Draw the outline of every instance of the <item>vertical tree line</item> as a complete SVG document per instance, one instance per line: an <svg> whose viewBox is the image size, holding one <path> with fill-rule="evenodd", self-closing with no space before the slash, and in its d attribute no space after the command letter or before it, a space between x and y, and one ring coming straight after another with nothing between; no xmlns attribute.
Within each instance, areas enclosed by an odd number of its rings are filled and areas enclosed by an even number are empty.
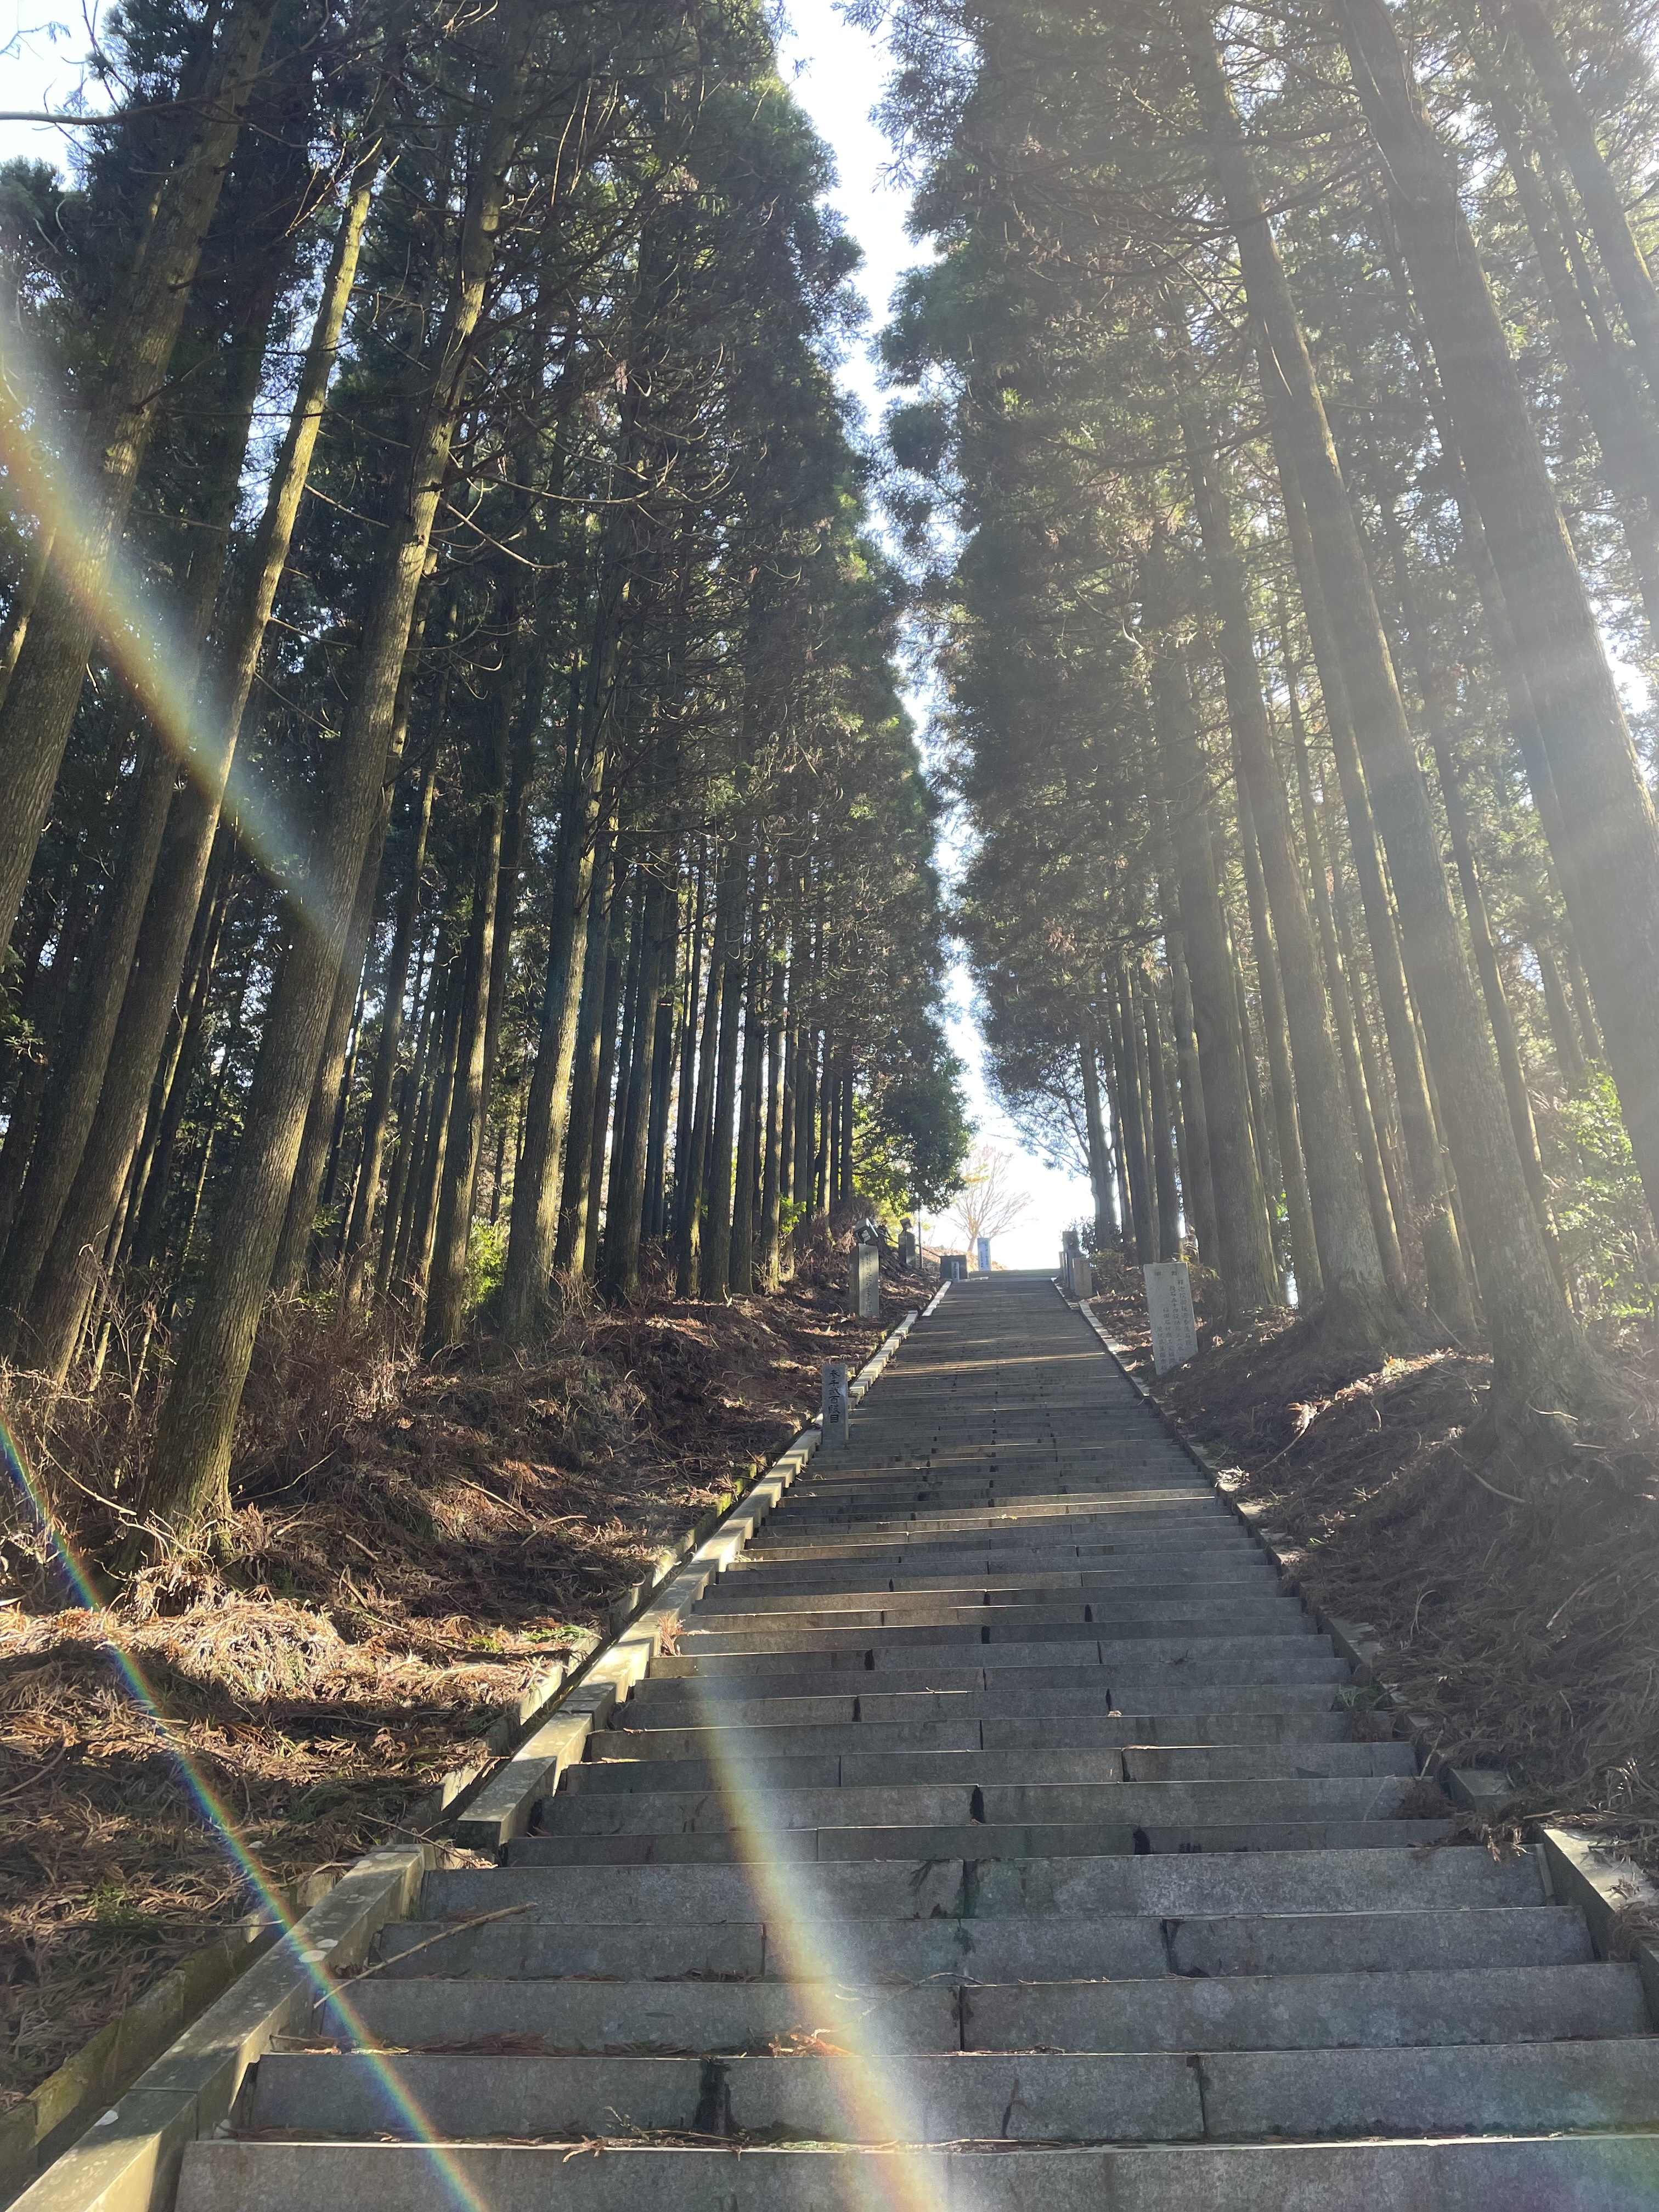
<svg viewBox="0 0 1659 2212"><path fill-rule="evenodd" d="M562 1277L631 1299L651 1280L704 1299L775 1287L796 1233L869 1182L921 1201L945 1195L966 1139L936 1006L943 955L933 809L897 686L903 586L869 534L863 457L830 374L851 328L853 248L823 209L827 159L781 85L758 10L517 3L455 20L398 0L342 15L291 0L244 0L206 17L156 0L121 18L122 101L91 131L71 182L21 163L0 176L4 251L18 300L4 341L4 653L1 675L0 1349L17 1368L78 1383L118 1360L156 1403L154 1446L133 1509L160 1538L223 1519L241 1394L271 1294L321 1293L342 1309L412 1314L434 1358L478 1326L532 1340Z"/></svg>
<svg viewBox="0 0 1659 2212"><path fill-rule="evenodd" d="M1596 1373L1583 1332L1651 1315L1659 1175L1659 855L1646 716L1634 720L1617 660L1651 669L1659 381L1644 188L1659 125L1643 20L1613 0L1395 10L1383 0L1298 0L1239 15L1205 6L1050 10L904 2L889 18L897 64L887 101L939 258L909 279L884 345L906 400L892 416L893 513L926 579L943 648L950 773L978 837L961 905L1002 1091L1029 1126L1088 1168L1098 1236L1140 1261L1195 1246L1235 1325L1294 1295L1333 1344L1374 1346L1425 1332L1492 1348L1492 1425L1534 1482L1561 1470ZM948 567L931 554L939 512L954 524Z"/></svg>

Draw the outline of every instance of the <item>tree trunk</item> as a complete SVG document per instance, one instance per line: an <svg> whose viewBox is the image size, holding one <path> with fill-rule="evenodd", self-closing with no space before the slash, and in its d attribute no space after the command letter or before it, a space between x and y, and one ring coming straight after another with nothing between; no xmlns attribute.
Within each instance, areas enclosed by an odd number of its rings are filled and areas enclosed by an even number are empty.
<svg viewBox="0 0 1659 2212"><path fill-rule="evenodd" d="M1157 1231L1150 1166L1146 1152L1142 1058L1135 1050L1134 1027L1125 963L1121 951L1114 947L1107 965L1105 1004L1115 1077L1114 1086L1119 1146L1122 1153L1128 1187L1134 1261L1142 1267L1158 1259Z"/></svg>
<svg viewBox="0 0 1659 2212"><path fill-rule="evenodd" d="M1257 994L1270 1091L1273 1123L1298 1303L1309 1311L1318 1306L1324 1296L1321 1257L1307 1182L1290 1043L1277 951L1274 944L1249 787L1241 776L1236 788L1242 864L1257 982Z"/></svg>
<svg viewBox="0 0 1659 2212"><path fill-rule="evenodd" d="M1386 1038L1415 1206L1396 1214L1404 1248L1413 1225L1420 1240L1428 1305L1456 1335L1468 1336L1474 1329L1473 1304L1462 1245L1454 1219L1443 1153L1389 892L1379 852L1376 824L1335 635L1329 623L1315 548L1292 467L1287 461L1279 467L1287 520L1347 823L1384 1035Z"/></svg>
<svg viewBox="0 0 1659 2212"><path fill-rule="evenodd" d="M1142 960L1132 963L1131 976L1147 1075L1146 1096L1152 1131L1152 1162L1157 1223L1157 1259L1161 1261L1175 1261L1180 1257L1180 1214L1172 1143L1173 1122L1155 991Z"/></svg>
<svg viewBox="0 0 1659 2212"><path fill-rule="evenodd" d="M1462 886L1469 937L1491 1024L1514 1136L1534 1210L1560 1274L1528 1086L1517 1038L1505 994L1475 859L1455 753L1445 693L1450 679L1432 664L1423 617L1417 603L1403 532L1393 501L1383 502L1383 521L1406 646L1411 655L1428 734L1437 765L1450 840Z"/></svg>
<svg viewBox="0 0 1659 2212"><path fill-rule="evenodd" d="M1335 0L1357 88L1387 166L1389 197L1416 296L1452 415L1453 428L1510 613L1559 805L1565 844L1554 856L1595 997L1627 1129L1651 1211L1659 1215L1659 828L1577 562L1567 536L1509 347L1462 211L1454 167L1419 106L1390 18L1381 0ZM1604 206L1601 223L1587 196L1604 258L1626 246L1623 285L1634 285L1640 260L1622 216ZM1533 52L1540 23L1524 0L1512 11L1540 70L1554 50ZM1659 313L1638 337L1651 360L1658 361ZM1643 313L1653 307L1652 284L1645 283Z"/></svg>
<svg viewBox="0 0 1659 2212"><path fill-rule="evenodd" d="M757 874L747 967L730 1271L731 1286L735 1294L748 1295L755 1289L756 1202L757 1174L763 1146L763 1077L766 1038L763 990L766 979L764 942L768 922L766 872L763 862Z"/></svg>
<svg viewBox="0 0 1659 2212"><path fill-rule="evenodd" d="M583 1273L591 1279L597 1273L607 1142L610 1128L620 1044L618 1031L625 981L630 968L630 943L637 938L637 902L623 896L620 879L612 900L600 1018L600 1038L593 1111L590 1121L587 1182L588 1194L579 1260Z"/></svg>
<svg viewBox="0 0 1659 2212"><path fill-rule="evenodd" d="M1659 372L1659 295L1630 225L1618 186L1598 143L1594 123L1572 79L1542 6L1533 0L1481 0L1501 38L1511 28L1517 31L1549 110L1552 124L1565 153L1596 244L1646 373L1651 380ZM1386 50L1379 46L1374 52L1379 64Z"/></svg>
<svg viewBox="0 0 1659 2212"><path fill-rule="evenodd" d="M632 1303L640 1292L640 1251L649 1163L647 1123L657 1095L659 1057L667 1051L659 1018L664 987L663 940L669 926L670 894L664 878L665 860L653 855L648 866L641 928L640 982L634 1021L635 1044L621 1121L621 1137L613 1175L605 1249L606 1289Z"/></svg>
<svg viewBox="0 0 1659 2212"><path fill-rule="evenodd" d="M783 1044L786 1004L786 954L781 942L773 943L768 964L768 1013L765 1043L766 1107L761 1180L759 1258L759 1285L769 1293L778 1289L781 1266L781 1204L784 1171L785 1075Z"/></svg>
<svg viewBox="0 0 1659 2212"><path fill-rule="evenodd" d="M1179 0L1182 25L1227 216L1238 243L1276 452L1294 471L1307 514L1364 765L1398 896L1405 952L1425 1024L1491 1331L1494 1361L1492 1405L1499 1430L1557 1463L1563 1446L1558 1413L1581 1402L1589 1379L1583 1345L1555 1278L1525 1188L1492 1051L1462 946L1425 788L1405 720L1360 539L1348 502L1317 385L1205 10L1190 0ZM1346 21L1370 9L1370 0L1336 0ZM1384 14L1383 27L1399 71L1398 49Z"/></svg>
<svg viewBox="0 0 1659 2212"><path fill-rule="evenodd" d="M703 1176L713 1102L725 965L718 928L708 961L701 1027L696 1037L696 1067L690 1140L676 1161L676 1250L678 1296L687 1299L697 1295L704 1214ZM689 1038L683 1082L689 1077L692 1039Z"/></svg>
<svg viewBox="0 0 1659 2212"><path fill-rule="evenodd" d="M4 956L51 800L83 682L88 649L101 622L114 629L125 617L112 605L108 587L118 538L160 410L167 371L205 240L239 134L241 115L256 82L278 0L232 0L217 54L179 163L170 173L125 305L112 328L78 453L88 476L82 497L61 500L45 477L24 468L11 495L39 515L52 540L51 562L0 705L0 960ZM146 685L158 731L176 729L159 679ZM14 467L30 449L13 448Z"/></svg>
<svg viewBox="0 0 1659 2212"><path fill-rule="evenodd" d="M204 1278L160 1413L141 1503L146 1519L165 1530L225 1519L233 1430L270 1277L362 862L381 801L404 662L492 264L509 162L517 144L536 10L513 0L495 19L495 58L487 70L476 165L463 213L452 295L436 343L434 372L412 425L404 495L367 599L354 672L306 887L304 914L268 1012L238 1157Z"/></svg>
<svg viewBox="0 0 1659 2212"><path fill-rule="evenodd" d="M226 621L222 648L210 657L196 693L196 726L215 734L192 757L192 779L174 795L134 972L127 982L105 1069L97 1115L35 1291L32 1322L38 1358L61 1379L72 1358L94 1273L90 1254L101 1241L128 1179L202 894L260 647L289 554L315 448L377 173L372 160L359 167L343 216L297 386L295 402L249 553L246 587Z"/></svg>
<svg viewBox="0 0 1659 2212"><path fill-rule="evenodd" d="M1318 1268L1312 1277L1304 1275L1304 1254L1297 1260L1299 1291L1304 1306L1324 1297L1324 1326L1341 1341L1375 1345L1385 1334L1392 1304L1370 1220L1297 854L1286 793L1262 699L1243 565L1237 550L1224 486L1218 478L1212 438L1189 399L1184 425L1194 497L1218 611L1224 684L1238 763L1242 812L1249 811L1265 884L1299 1106L1294 1123L1305 1166ZM1285 1158L1287 1199L1291 1195L1291 1154Z"/></svg>
<svg viewBox="0 0 1659 2212"><path fill-rule="evenodd" d="M464 1321L468 1257L478 1165L486 1126L486 1036L505 806L505 720L499 726L500 743L478 819L455 1075L424 1322L424 1344L428 1358L459 1339Z"/></svg>
<svg viewBox="0 0 1659 2212"><path fill-rule="evenodd" d="M409 867L399 896L392 945L382 984L381 1024L365 1115L361 1160L346 1240L343 1296L353 1304L361 1300L376 1218L392 1085L397 1069L403 1025L403 1010L426 856L436 775L437 750L434 743L428 755L414 807Z"/></svg>
<svg viewBox="0 0 1659 2212"><path fill-rule="evenodd" d="M1298 695L1297 673L1286 652L1285 675L1297 779L1299 803L1329 1000L1334 1015L1351 1114L1376 1238L1391 1294L1403 1310L1408 1299L1408 1286L1379 1132L1371 1105L1348 986L1334 917Z"/></svg>
<svg viewBox="0 0 1659 2212"><path fill-rule="evenodd" d="M356 1006L373 928L392 793L383 790L366 851L330 1005L269 1286L282 1295L293 1292L302 1284L311 1259L323 1182L353 1012Z"/></svg>
<svg viewBox="0 0 1659 2212"><path fill-rule="evenodd" d="M717 900L716 960L724 967L713 1115L703 1175L704 1220L698 1294L705 1300L723 1300L729 1295L732 1199L732 1152L737 1102L738 1057L744 975L744 928L748 872L747 859L735 836L720 878Z"/></svg>
<svg viewBox="0 0 1659 2212"><path fill-rule="evenodd" d="M1152 634L1151 698L1158 793L1169 820L1179 901L1181 934L1191 989L1215 1212L1214 1249L1206 1260L1218 1273L1226 1316L1236 1326L1279 1303L1251 1119L1243 1042L1238 1024L1232 960L1216 879L1209 806L1210 777L1193 710L1185 654L1164 627L1165 610L1155 601L1146 612Z"/></svg>

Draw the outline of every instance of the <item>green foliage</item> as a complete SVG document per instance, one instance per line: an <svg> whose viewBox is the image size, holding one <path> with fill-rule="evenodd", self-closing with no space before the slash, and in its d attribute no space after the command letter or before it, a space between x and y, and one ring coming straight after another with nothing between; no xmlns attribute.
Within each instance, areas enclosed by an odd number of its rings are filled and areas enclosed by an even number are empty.
<svg viewBox="0 0 1659 2212"><path fill-rule="evenodd" d="M919 1209L933 1211L944 1206L963 1185L962 1170L973 1139L961 1089L961 1064L936 1031L925 1056L919 1049L911 1061L857 1105L854 1139L857 1188L890 1218Z"/></svg>
<svg viewBox="0 0 1659 2212"><path fill-rule="evenodd" d="M470 1224L464 1307L471 1314L494 1299L505 1274L507 1248L507 1232L504 1224L475 1218Z"/></svg>
<svg viewBox="0 0 1659 2212"><path fill-rule="evenodd" d="M1634 1226L1645 1217L1644 1200L1612 1076L1602 1064L1593 1063L1559 1111L1564 1132L1577 1155L1577 1175L1557 1210L1558 1227L1590 1304L1609 1316L1626 1321L1652 1313L1655 1303L1650 1250L1645 1250Z"/></svg>

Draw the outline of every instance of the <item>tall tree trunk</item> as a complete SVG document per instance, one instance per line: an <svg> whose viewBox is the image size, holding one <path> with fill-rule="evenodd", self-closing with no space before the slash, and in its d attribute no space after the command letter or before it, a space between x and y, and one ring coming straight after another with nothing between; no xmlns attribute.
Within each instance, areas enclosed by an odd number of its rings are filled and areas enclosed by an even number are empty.
<svg viewBox="0 0 1659 2212"><path fill-rule="evenodd" d="M1135 1264L1144 1266L1157 1260L1157 1232L1151 1176L1145 1139L1146 1121L1139 1063L1136 1053L1126 968L1121 952L1115 947L1109 957L1106 977L1105 1007L1115 1078L1113 1086L1119 1146L1123 1156L1129 1194L1130 1220L1125 1224L1127 1236L1132 1236Z"/></svg>
<svg viewBox="0 0 1659 2212"><path fill-rule="evenodd" d="M379 1206L380 1188L393 1080L397 1070L403 1026L403 1010L417 915L436 779L437 747L429 750L412 812L410 850L407 872L400 890L392 944L381 990L381 1024L365 1115L361 1161L346 1238L344 1297L354 1304L361 1300Z"/></svg>
<svg viewBox="0 0 1659 2212"><path fill-rule="evenodd" d="M637 902L623 896L623 884L619 881L612 900L600 1017L599 1050L593 1111L590 1121L587 1182L588 1194L580 1255L582 1273L591 1278L595 1274L598 1262L606 1152L619 1055L619 1023L630 965L630 951L637 951Z"/></svg>
<svg viewBox="0 0 1659 2212"><path fill-rule="evenodd" d="M404 494L367 597L355 668L306 889L306 911L267 1013L246 1123L210 1261L160 1413L140 1504L146 1517L164 1530L221 1522L227 1516L232 1434L279 1237L360 872L380 804L404 658L492 266L509 164L517 146L536 11L524 0L510 0L494 22L495 55L486 71L476 161L461 222L452 295L436 343L433 374L412 423Z"/></svg>
<svg viewBox="0 0 1659 2212"><path fill-rule="evenodd" d="M704 1214L703 1176L712 1109L725 965L718 931L708 962L702 1019L696 1039L696 1065L689 1140L676 1159L676 1257L678 1295L685 1299L697 1295ZM690 1073L691 1038L688 1038L684 1082ZM690 1011L695 1013L695 975Z"/></svg>
<svg viewBox="0 0 1659 2212"><path fill-rule="evenodd" d="M739 837L734 836L720 878L717 899L716 959L723 968L713 1114L703 1173L704 1218L698 1294L705 1300L724 1300L729 1293L732 1198L732 1152L737 1102L738 1057L744 976L744 941L748 866Z"/></svg>
<svg viewBox="0 0 1659 2212"><path fill-rule="evenodd" d="M1094 1234L1097 1249L1103 1250L1113 1243L1115 1229L1111 1194L1112 1173L1105 1133L1099 1069L1092 1036L1085 1036L1078 1047L1083 1091L1088 1164L1094 1207Z"/></svg>
<svg viewBox="0 0 1659 2212"><path fill-rule="evenodd" d="M330 1005L271 1274L270 1287L283 1295L300 1287L311 1261L323 1182L352 1017L357 1001L372 933L392 797L390 788L383 790L365 854Z"/></svg>
<svg viewBox="0 0 1659 2212"><path fill-rule="evenodd" d="M486 1036L506 796L505 720L498 725L498 744L477 825L457 1058L423 1331L428 1357L458 1340L463 1325L468 1260L478 1164L486 1127Z"/></svg>
<svg viewBox="0 0 1659 2212"><path fill-rule="evenodd" d="M1565 153L1598 249L1650 380L1659 375L1659 293L1632 232L1616 181L1599 147L1594 123L1572 80L1540 0L1481 0L1500 37L1516 30L1548 106L1552 124ZM1375 46L1367 70L1382 65L1387 47ZM1409 82L1401 60L1401 94L1407 98ZM1352 35L1364 36L1361 25L1354 24Z"/></svg>
<svg viewBox="0 0 1659 2212"><path fill-rule="evenodd" d="M393 1280L398 1279L408 1243L409 1198L416 1174L430 1094L430 1066L439 1043L446 1000L448 951L447 928L441 928L422 994L419 995L415 1050L402 1079L397 1109L398 1143L388 1182L384 1231L375 1266L374 1302L383 1302Z"/></svg>
<svg viewBox="0 0 1659 2212"><path fill-rule="evenodd" d="M1158 1226L1157 1256L1160 1261L1173 1261L1180 1257L1180 1213L1171 1141L1173 1121L1155 990L1142 962L1137 960L1131 969L1135 996L1138 1000L1148 1077L1147 1100L1152 1133L1152 1155Z"/></svg>
<svg viewBox="0 0 1659 2212"><path fill-rule="evenodd" d="M1242 865L1257 981L1257 994L1269 1085L1273 1130L1298 1302L1310 1310L1320 1304L1324 1294L1319 1249L1306 1176L1283 993L1248 785L1241 776L1236 788Z"/></svg>
<svg viewBox="0 0 1659 2212"><path fill-rule="evenodd" d="M631 1301L639 1297L641 1234L646 1210L649 1156L647 1125L658 1091L658 1059L666 1057L667 1043L659 1018L664 988L663 939L669 927L670 895L665 878L666 859L653 855L648 864L641 927L640 982L633 1025L635 1039L613 1176L605 1248L605 1285L611 1293Z"/></svg>
<svg viewBox="0 0 1659 2212"><path fill-rule="evenodd" d="M1560 813L1565 848L1553 854L1595 998L1632 1146L1651 1210L1659 1216L1659 821L1641 771L1588 593L1563 522L1509 346L1462 215L1453 163L1424 115L1386 7L1378 0L1334 0L1367 121L1388 165L1389 193L1416 297L1453 417L1453 428L1508 604ZM1595 225L1604 258L1625 242L1624 283L1634 285L1640 260L1620 209L1618 224ZM1658 362L1659 313L1638 340ZM1529 48L1529 0L1512 10ZM1643 311L1654 306L1649 281Z"/></svg>
<svg viewBox="0 0 1659 2212"><path fill-rule="evenodd" d="M1557 338L1601 452L1601 474L1616 499L1646 619L1650 649L1659 648L1659 431L1644 410L1621 362L1605 341L1558 228L1547 194L1536 172L1519 116L1500 88L1493 86L1487 95L1542 279Z"/></svg>
<svg viewBox="0 0 1659 2212"><path fill-rule="evenodd" d="M769 922L766 866L763 861L757 872L747 967L730 1268L731 1286L735 1294L748 1295L755 1289L756 1184L762 1146L763 1076L766 1038L764 941Z"/></svg>
<svg viewBox="0 0 1659 2212"><path fill-rule="evenodd" d="M1335 635L1329 624L1313 543L1292 469L1285 463L1280 471L1291 540L1346 818L1382 1026L1389 1055L1414 1206L1395 1205L1403 1249L1415 1228L1421 1248L1429 1307L1458 1334L1473 1328L1473 1303L1459 1235L1454 1219L1443 1153L1395 917ZM1370 1063L1366 1077L1374 1101L1385 1096ZM1353 974L1352 950L1344 954Z"/></svg>
<svg viewBox="0 0 1659 2212"><path fill-rule="evenodd" d="M191 757L191 781L174 796L133 973L129 976L103 1077L97 1115L36 1287L31 1319L37 1358L61 1379L73 1356L94 1273L90 1255L101 1242L128 1179L202 894L255 669L309 476L372 198L378 160L359 166L340 222L287 427L245 570L247 580L225 624L222 646L208 661L197 691L196 726L213 733L213 743Z"/></svg>
<svg viewBox="0 0 1659 2212"><path fill-rule="evenodd" d="M1237 238L1275 450L1295 475L1307 514L1362 755L1399 900L1404 950L1427 1036L1492 1335L1494 1361L1492 1408L1499 1431L1552 1460L1562 1449L1558 1412L1582 1401L1589 1378L1583 1344L1553 1274L1513 1145L1500 1079L1459 935L1425 791L1410 739L1361 542L1346 492L1317 384L1217 50L1207 10L1194 0L1178 0L1180 21L1229 224ZM1346 21L1370 0L1335 0Z"/></svg>
<svg viewBox="0 0 1659 2212"><path fill-rule="evenodd" d="M1432 662L1424 618L1418 604L1403 532L1393 501L1383 502L1383 522L1406 647L1410 654L1438 775L1452 848L1462 890L1469 937L1492 1028L1515 1139L1535 1212L1560 1274L1528 1086L1517 1038L1505 994L1478 870L1456 763L1446 693L1451 679Z"/></svg>
<svg viewBox="0 0 1659 2212"><path fill-rule="evenodd" d="M128 1182L131 1192L124 1239L125 1251L140 1268L154 1265L161 1255L161 1226L177 1139L191 1089L207 1045L215 973L225 923L237 880L228 836L222 839L185 966L181 1000L170 1024L170 1043L164 1054Z"/></svg>
<svg viewBox="0 0 1659 2212"><path fill-rule="evenodd" d="M1192 995L1215 1213L1214 1249L1206 1260L1218 1273L1227 1319L1238 1325L1278 1303L1258 1160L1253 1138L1243 1040L1238 1024L1231 951L1217 885L1209 806L1210 774L1195 720L1185 655L1169 629L1167 610L1155 597L1147 611L1151 639L1151 698L1158 796L1168 817L1179 899L1181 934Z"/></svg>
<svg viewBox="0 0 1659 2212"><path fill-rule="evenodd" d="M1325 1326L1341 1340L1376 1344L1386 1330L1392 1304L1371 1224L1295 846L1286 793L1262 698L1245 576L1209 430L1193 403L1189 395L1183 422L1194 498L1218 607L1229 717L1265 884L1299 1105L1296 1126L1300 1137L1318 1262L1317 1277L1306 1279L1297 1259L1298 1284L1305 1304L1323 1294ZM1288 1198L1292 1174L1285 1161Z"/></svg>
<svg viewBox="0 0 1659 2212"><path fill-rule="evenodd" d="M1407 1281L1380 1134L1374 1115L1332 907L1298 694L1298 677L1286 650L1285 673L1302 821L1329 999L1334 1017L1352 1124L1376 1242L1392 1295L1403 1309L1408 1298Z"/></svg>
<svg viewBox="0 0 1659 2212"><path fill-rule="evenodd" d="M676 1066L676 1031L679 943L678 918L678 887L665 892L665 902L659 927L659 986L646 1147L642 1237L655 1244L665 1236L666 1164Z"/></svg>
<svg viewBox="0 0 1659 2212"><path fill-rule="evenodd" d="M168 175L141 258L105 352L105 366L90 399L80 457L88 478L82 497L61 497L45 471L27 469L27 445L13 447L14 496L37 513L52 540L49 568L0 704L0 959L4 956L51 800L82 684L88 649L100 628L117 626L107 589L118 537L159 413L168 368L200 258L276 10L277 0L232 0L206 87L176 167ZM158 696L157 727L173 724Z"/></svg>

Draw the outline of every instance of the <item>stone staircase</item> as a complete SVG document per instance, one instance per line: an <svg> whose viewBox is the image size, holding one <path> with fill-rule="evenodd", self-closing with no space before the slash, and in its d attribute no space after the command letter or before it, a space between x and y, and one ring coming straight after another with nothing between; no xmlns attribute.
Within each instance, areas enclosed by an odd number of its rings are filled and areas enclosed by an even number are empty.
<svg viewBox="0 0 1659 2212"><path fill-rule="evenodd" d="M386 1930L380 1965L318 2012L314 2047L263 2057L238 2131L185 2152L179 2212L636 2212L647 2202L680 2212L1452 2212L1651 2206L1658 2198L1659 2053L1635 1966L1595 1960L1581 1915L1548 1901L1536 1861L1457 1844L1404 1743L1352 1741L1346 1666L1045 1278L995 1274L959 1285L920 1326L854 1419L850 1446L817 1458L740 1563L717 1583L498 1869L430 1874L421 1919Z"/></svg>

